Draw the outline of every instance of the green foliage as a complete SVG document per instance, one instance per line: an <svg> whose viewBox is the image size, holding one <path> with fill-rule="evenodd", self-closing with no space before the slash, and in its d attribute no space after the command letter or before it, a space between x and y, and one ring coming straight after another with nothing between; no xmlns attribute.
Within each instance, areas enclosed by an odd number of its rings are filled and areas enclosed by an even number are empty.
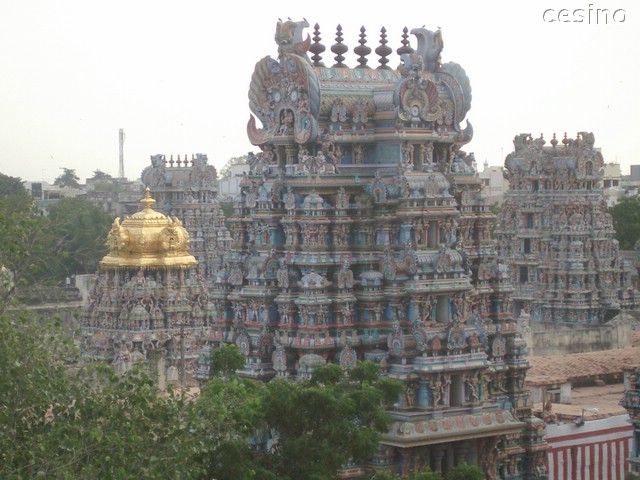
<svg viewBox="0 0 640 480"><path fill-rule="evenodd" d="M382 404L385 393L377 387L381 380L373 374L378 370L365 362L349 376L335 365L318 368L311 379L304 381L274 380L266 384L251 379L214 377L193 398L181 392L161 394L143 371L135 367L123 376L116 375L108 365L76 365L78 353L70 332L62 330L58 324L47 324L24 313L13 312L0 316L0 426L0 478L9 480L38 478L65 479L88 478L109 478L126 480L135 478L224 480L249 479L283 480L304 479L334 480L338 468L351 460L360 462L370 458L377 449L381 433L386 431L389 418ZM225 365L220 371L229 374L236 368L236 347L219 348L218 365Z"/></svg>
<svg viewBox="0 0 640 480"><path fill-rule="evenodd" d="M333 479L338 468L351 460L357 463L370 458L377 449L381 434L388 429L389 416L383 406L384 392L377 388L377 379L372 377L366 382L345 374L334 364L315 369L311 380L294 382L278 379L269 382L263 404L265 421L278 435L278 453L262 456L263 466L283 480L302 478ZM366 361L362 370L372 371Z"/></svg>
<svg viewBox="0 0 640 480"><path fill-rule="evenodd" d="M22 180L18 177L13 177L5 175L0 173L0 198L3 198L15 196L24 196L28 197L29 195L23 184Z"/></svg>
<svg viewBox="0 0 640 480"><path fill-rule="evenodd" d="M229 380L214 378L203 387L197 400L192 406L188 423L190 451L193 466L200 474L195 478L227 480L252 478L256 471L262 471L260 466L256 463L256 451L252 449L250 439L258 436L265 426L261 405L266 386L262 383L257 381L235 378ZM256 478L270 478L262 475Z"/></svg>
<svg viewBox="0 0 640 480"><path fill-rule="evenodd" d="M399 474L381 473L377 473L371 476L368 480L484 480L485 476L481 468L477 466L473 466L465 464L460 464L445 474L444 478L438 473L433 472L428 468L419 472L415 472L408 475L402 476Z"/></svg>
<svg viewBox="0 0 640 480"><path fill-rule="evenodd" d="M37 214L30 196L25 193L11 194L4 196L0 192L0 224L4 226L0 231L0 262L14 273L17 289L39 285L57 284L73 274L91 273L95 271L99 260L107 253L106 240L112 221L111 216L89 202L80 198L65 198L50 206L48 218Z"/></svg>
<svg viewBox="0 0 640 480"><path fill-rule="evenodd" d="M80 198L64 198L49 208L49 227L50 239L54 243L57 260L52 266L51 275L57 278L74 274L92 273L96 270L99 261L107 252L106 241L113 219L108 213L84 199Z"/></svg>
<svg viewBox="0 0 640 480"><path fill-rule="evenodd" d="M368 480L442 480L442 476L440 474L433 472L427 468L419 472L410 473L409 475L402 476L399 474L381 473L377 473L371 476Z"/></svg>
<svg viewBox="0 0 640 480"><path fill-rule="evenodd" d="M241 155L243 156L234 157L230 158L220 170L218 174L219 179L224 179L228 178L231 174L231 167L235 165L246 164L249 155Z"/></svg>
<svg viewBox="0 0 640 480"><path fill-rule="evenodd" d="M619 241L620 249L625 250L634 250L635 244L640 238L640 195L636 195L629 197L622 197L614 206L609 209L613 221L613 225L616 232L615 238Z"/></svg>
<svg viewBox="0 0 640 480"><path fill-rule="evenodd" d="M501 206L496 202L495 202L490 205L489 210L496 216L500 214L501 210Z"/></svg>
<svg viewBox="0 0 640 480"><path fill-rule="evenodd" d="M226 218L230 217L234 212L234 203L232 202L220 202L220 206Z"/></svg>
<svg viewBox="0 0 640 480"><path fill-rule="evenodd" d="M108 366L70 368L69 364L78 354L70 333L62 330L59 324L48 324L25 313L0 316L0 408L0 479L25 479L40 478L61 479L94 478L130 479L141 478L189 479L192 471L182 448L190 444L183 441L187 434L184 428L189 405L181 396L161 396L145 373L135 369L125 376L116 376Z"/></svg>
<svg viewBox="0 0 640 480"><path fill-rule="evenodd" d="M0 264L4 265L14 273L16 285L32 284L39 275L50 252L46 244L47 220L37 215L34 206L32 199L19 180L0 174L0 226Z"/></svg>
<svg viewBox="0 0 640 480"><path fill-rule="evenodd" d="M466 464L461 464L448 471L444 478L446 480L484 480L485 476L481 468L477 466L474 466Z"/></svg>
<svg viewBox="0 0 640 480"><path fill-rule="evenodd" d="M74 169L70 169L62 167L63 173L54 180L54 185L60 187L80 188L79 178L76 173Z"/></svg>
<svg viewBox="0 0 640 480"><path fill-rule="evenodd" d="M94 171L93 175L90 179L90 180L95 181L112 180L112 176L98 169Z"/></svg>
<svg viewBox="0 0 640 480"><path fill-rule="evenodd" d="M242 354L237 346L233 344L222 344L220 347L213 349L212 353L211 370L213 376L217 376L230 377L235 375L236 370L242 369L245 364L245 358Z"/></svg>

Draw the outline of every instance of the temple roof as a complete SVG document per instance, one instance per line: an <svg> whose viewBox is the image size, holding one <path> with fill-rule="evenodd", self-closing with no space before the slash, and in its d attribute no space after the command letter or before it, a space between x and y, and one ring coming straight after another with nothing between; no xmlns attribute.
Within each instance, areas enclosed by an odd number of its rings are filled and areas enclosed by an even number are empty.
<svg viewBox="0 0 640 480"><path fill-rule="evenodd" d="M509 433L519 433L523 427L523 423L516 419L509 410L501 410L496 412L447 416L441 418L423 419L411 421L396 420L392 424L389 433L383 435L382 443L386 444L406 447L412 445L424 445L440 443L444 440L450 441L493 436L497 434L503 435Z"/></svg>
<svg viewBox="0 0 640 480"><path fill-rule="evenodd" d="M145 191L145 197L140 201L142 210L130 216L121 223L119 218L115 219L108 236L109 254L101 260L100 266L104 268L129 268L133 267L148 268L186 268L197 265L197 260L188 252L189 240L189 235L179 219L167 216L150 208L155 202L148 187Z"/></svg>

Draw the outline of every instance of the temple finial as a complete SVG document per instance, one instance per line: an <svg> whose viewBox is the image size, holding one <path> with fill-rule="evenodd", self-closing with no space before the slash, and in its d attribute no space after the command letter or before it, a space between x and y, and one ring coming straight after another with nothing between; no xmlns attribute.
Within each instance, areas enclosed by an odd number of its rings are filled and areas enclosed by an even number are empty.
<svg viewBox="0 0 640 480"><path fill-rule="evenodd" d="M341 25L338 24L336 34L336 43L331 47L331 51L336 55L334 58L336 62L332 68L346 68L347 66L343 62L346 58L342 55L348 51L348 47L344 44L343 45L342 29Z"/></svg>
<svg viewBox="0 0 640 480"><path fill-rule="evenodd" d="M142 199L140 203L142 207L146 210L151 209L151 206L157 202L151 197L151 192L149 187L147 186L145 189L144 194L144 198Z"/></svg>
<svg viewBox="0 0 640 480"><path fill-rule="evenodd" d="M320 43L321 37L318 23L314 24L313 43L308 50L314 55L311 58L313 62L313 66L318 67L323 67L325 66L322 60L321 54L326 50L326 47Z"/></svg>
<svg viewBox="0 0 640 480"><path fill-rule="evenodd" d="M389 61L387 57L392 53L392 49L386 45L388 42L386 38L387 36L385 27L382 27L380 31L380 45L376 48L375 53L380 56L379 60L380 66L376 67L379 69L391 69L387 64Z"/></svg>
<svg viewBox="0 0 640 480"><path fill-rule="evenodd" d="M366 56L370 54L371 48L366 45L366 30L363 25L360 30L359 39L359 45L354 49L354 53L360 57L357 60L359 64L356 68L371 68L366 65L368 60L367 60Z"/></svg>

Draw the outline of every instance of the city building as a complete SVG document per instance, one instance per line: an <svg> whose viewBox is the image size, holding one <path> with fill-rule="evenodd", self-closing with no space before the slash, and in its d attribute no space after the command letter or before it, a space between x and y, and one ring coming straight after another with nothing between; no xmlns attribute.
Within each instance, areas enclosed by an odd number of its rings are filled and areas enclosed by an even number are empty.
<svg viewBox="0 0 640 480"><path fill-rule="evenodd" d="M218 193L221 200L227 199L232 201L238 199L240 192L240 184L244 174L248 173L249 169L248 165L245 163L230 165L228 174L225 178L221 178L218 182Z"/></svg>
<svg viewBox="0 0 640 480"><path fill-rule="evenodd" d="M483 183L482 192L485 197L486 201L489 205L494 205L501 206L505 193L509 187L508 181L505 179L504 172L504 168L501 166L490 166L487 161L485 161L483 170L478 174Z"/></svg>
<svg viewBox="0 0 640 480"><path fill-rule="evenodd" d="M293 380L308 377L318 365L333 362L347 370L361 360L375 361L383 373L403 383L406 391L391 414L394 421L375 458L363 465L345 465L341 478L356 478L373 471L412 472L426 466L443 474L462 462L481 466L489 479L546 478L544 422L533 416L524 378L528 367L524 342L518 337L509 302L513 291L508 266L498 256L490 233L495 219L484 197L473 157L462 149L472 138L473 130L466 117L471 101L470 81L461 65L441 62L442 32L419 28L402 31L399 68L388 67L392 52L383 27L376 47L368 47L365 27L361 28L355 69L343 63L349 47L343 43L341 27L337 27L336 43L329 47L336 64L325 67L319 26L305 36L306 21L277 23L275 38L279 54L258 60L249 85L250 120L247 126L248 138L260 151L248 155L249 172L242 177L234 214L228 218L232 242L213 278L209 344L235 343L247 359L241 375L267 381L277 376ZM169 179L165 173L157 180L144 182L157 188ZM415 50L410 44L411 34L418 40ZM175 185L177 196L188 185ZM368 64L375 49L377 65Z"/></svg>
<svg viewBox="0 0 640 480"><path fill-rule="evenodd" d="M560 143L554 135L548 146L542 135L534 140L529 134L517 135L514 139L515 150L505 158L505 167L510 186L502 205L495 231L499 256L509 264L514 287L512 312L517 317L523 312L529 313L533 321L556 322L603 323L610 319L622 308L631 308L638 305L638 295L631 280L632 265L622 260L602 187L601 189L604 163L602 155L595 147L595 136L589 132L579 132L575 138L564 137Z"/></svg>
<svg viewBox="0 0 640 480"><path fill-rule="evenodd" d="M113 215L122 217L136 213L138 210L140 198L144 190L144 186L140 180L131 181L120 178L117 179L110 178L102 180L94 181L88 179L86 183L85 190L86 199L103 210Z"/></svg>
<svg viewBox="0 0 640 480"><path fill-rule="evenodd" d="M528 372L526 383L530 390L534 406L534 413L546 422L547 460L549 467L549 478L566 480L591 479L626 480L637 451L637 437L634 441L634 426L629 419L633 405L635 392L629 393L631 375L640 358L637 332L634 332L632 346L624 348L562 355L529 357L531 368Z"/></svg>
<svg viewBox="0 0 640 480"><path fill-rule="evenodd" d="M607 201L607 206L612 207L618 202L619 198L625 195L624 189L622 187L622 177L620 164L612 162L603 164L603 169L602 184L603 192Z"/></svg>

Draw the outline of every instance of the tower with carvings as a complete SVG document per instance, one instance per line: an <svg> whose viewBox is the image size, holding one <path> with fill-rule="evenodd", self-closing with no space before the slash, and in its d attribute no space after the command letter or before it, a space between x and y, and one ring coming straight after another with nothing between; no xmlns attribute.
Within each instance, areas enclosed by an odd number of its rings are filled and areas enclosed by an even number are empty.
<svg viewBox="0 0 640 480"><path fill-rule="evenodd" d="M187 155L168 156L160 154L151 156L151 165L144 169L141 175L141 180L145 186L153 190L157 209L160 213L180 218L190 237L190 252L198 262L198 267L205 278L209 279L222 267L222 255L231 243L230 235L225 223L225 217L218 200L217 181L217 173L215 167L209 164L207 154L193 154L189 160Z"/></svg>
<svg viewBox="0 0 640 480"><path fill-rule="evenodd" d="M392 414L393 424L383 439L379 454L370 463L345 467L344 479L377 470L410 472L425 466L442 473L463 462L482 466L490 478L526 478L537 464L533 453L544 451L543 431L531 427L531 406L523 382L528 365L523 341L517 337L509 301L513 290L507 265L498 259L490 232L495 218L484 201L473 155L462 149L473 137L472 125L465 119L471 104L470 81L461 65L441 62L443 40L441 30L404 29L396 52L389 47L386 29L381 28L376 48L369 47L364 26L354 51L358 65L353 68L344 63L347 50L340 25L330 48L322 44L320 28L316 23L312 36L305 32L308 22L278 22L276 32L277 56L258 59L250 82L248 136L257 151L248 154L249 172L241 181L241 196L228 220L232 243L214 277L215 308L209 341L214 346L223 342L236 343L247 359L242 375L268 380L277 376L293 380L311 375L316 366L334 362L347 370L362 359L379 363L382 373L403 382L405 391ZM321 54L330 50L334 64L327 67ZM397 69L387 65L399 61Z"/></svg>
<svg viewBox="0 0 640 480"><path fill-rule="evenodd" d="M173 382L177 383L193 376L198 363L198 354L207 342L211 311L204 280L198 273L196 259L189 252L189 235L179 219L162 214L152 208L155 202L148 187L138 212L124 219L116 218L108 235L109 253L101 261L95 284L91 290L89 301L80 315L83 356L86 361L105 361L111 363L118 372L125 372L138 362L145 363L160 387Z"/></svg>
<svg viewBox="0 0 640 480"><path fill-rule="evenodd" d="M602 153L596 148L593 132L579 132L575 138L564 137L560 142L554 135L548 145L542 135L535 139L529 134L517 135L514 139L514 151L505 158L505 166L510 186L501 209L495 233L500 257L509 263L514 287L513 302L514 314L518 315L523 310L528 310L533 321L597 324L608 320L621 309L636 306L639 298L631 280L631 268L621 258L612 221L601 184L604 163Z"/></svg>

